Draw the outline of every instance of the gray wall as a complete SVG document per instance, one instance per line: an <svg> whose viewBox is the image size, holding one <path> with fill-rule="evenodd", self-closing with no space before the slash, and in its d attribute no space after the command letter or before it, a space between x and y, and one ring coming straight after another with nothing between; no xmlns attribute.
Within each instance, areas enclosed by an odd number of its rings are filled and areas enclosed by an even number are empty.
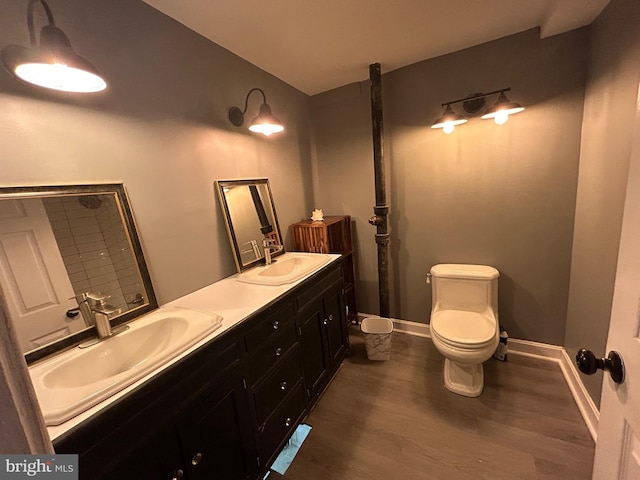
<svg viewBox="0 0 640 480"><path fill-rule="evenodd" d="M389 188L391 239L391 316L427 324L431 305L430 289L424 280L429 268L436 263L486 263L500 269L500 320L512 337L557 344L563 343L567 303L587 53L587 31L583 29L541 40L535 29L431 60L425 61L382 75L385 118L385 148ZM320 188L316 191L315 204L328 214L347 213L355 217L358 240L358 304L360 312L378 313L377 268L373 228L366 224L374 204L368 85L364 82L312 97L313 136L315 144L314 166ZM429 127L442 113L442 102L471 94L511 86L510 97L528 108L501 127L476 117L450 135Z"/></svg>
<svg viewBox="0 0 640 480"><path fill-rule="evenodd" d="M0 130L1 186L123 182L128 192L159 303L164 303L236 272L213 184L215 179L269 177L281 224L284 228L312 211L308 97L139 1L49 0L58 25L65 31L77 52L93 61L110 84L106 92L85 96L51 92L23 84L0 68ZM263 87L273 111L288 127L285 133L266 138L232 126L226 118L230 106L242 106L247 92L253 87ZM14 43L27 45L26 1L0 0L0 46ZM250 99L248 116L256 116L261 100L258 95ZM37 26L42 20L40 6L36 4Z"/></svg>
<svg viewBox="0 0 640 480"><path fill-rule="evenodd" d="M640 74L640 3L634 0L618 0L612 2L590 28L590 40L591 44L585 103L576 211L565 347L570 354L583 347L591 349L598 355L604 355L610 316L627 179ZM599 405L602 383L602 373L582 378L595 403Z"/></svg>

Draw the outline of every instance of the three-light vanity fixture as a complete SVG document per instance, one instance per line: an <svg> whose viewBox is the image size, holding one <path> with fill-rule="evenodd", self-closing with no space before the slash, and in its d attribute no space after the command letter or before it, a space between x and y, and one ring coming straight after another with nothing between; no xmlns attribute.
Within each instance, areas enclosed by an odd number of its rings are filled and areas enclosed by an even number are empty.
<svg viewBox="0 0 640 480"><path fill-rule="evenodd" d="M51 9L45 0L30 0L27 9L27 24L30 41L30 47L24 47L20 45L9 45L3 48L1 54L2 62L7 69L23 81L42 87L68 92L86 93L97 92L105 89L107 85L94 65L86 59L80 56L74 51L68 38L62 30L56 26ZM36 3L40 3L45 11L48 22L40 31L40 41L39 46L36 38L34 26L33 10Z"/></svg>
<svg viewBox="0 0 640 480"><path fill-rule="evenodd" d="M261 93L263 98L263 103L261 104L258 116L253 119L248 127L250 131L263 134L269 136L274 133L282 132L284 128L283 124L272 114L271 109L266 100L266 96L263 90L259 88L252 88L246 95L244 108L242 111L237 107L231 107L228 116L232 124L238 127L242 126L244 122L244 115L247 111L249 96L256 91Z"/></svg>
<svg viewBox="0 0 640 480"><path fill-rule="evenodd" d="M505 123L510 115L521 112L525 109L518 103L510 101L504 92L510 91L510 87L486 93L475 93L461 99L452 100L441 104L446 107L443 115L432 124L430 128L442 128L445 134L449 134L453 132L456 126L466 123L468 120L465 116L455 113L450 105L462 102L464 111L471 116L476 115L486 106L486 97L497 94L498 96L496 103L482 114L481 119L494 119L496 124L501 125Z"/></svg>

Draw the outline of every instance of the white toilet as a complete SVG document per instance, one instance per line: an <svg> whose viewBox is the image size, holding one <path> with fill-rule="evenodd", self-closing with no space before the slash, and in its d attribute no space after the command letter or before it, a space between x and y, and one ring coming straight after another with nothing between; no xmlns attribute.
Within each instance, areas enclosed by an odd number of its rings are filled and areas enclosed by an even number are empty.
<svg viewBox="0 0 640 480"><path fill-rule="evenodd" d="M498 302L498 270L490 266L455 264L438 264L430 269L432 284L432 306L430 324L432 341L439 352L445 357L444 368L444 380L446 388L455 393L469 397L478 397L482 392L484 384L483 362L489 359L495 351L499 341Z"/></svg>

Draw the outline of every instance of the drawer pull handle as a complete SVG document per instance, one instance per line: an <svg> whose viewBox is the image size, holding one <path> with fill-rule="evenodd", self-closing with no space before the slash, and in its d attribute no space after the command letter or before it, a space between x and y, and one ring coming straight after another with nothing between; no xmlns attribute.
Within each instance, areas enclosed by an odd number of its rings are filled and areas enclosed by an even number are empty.
<svg viewBox="0 0 640 480"><path fill-rule="evenodd" d="M177 469L179 470L175 470L173 475L172 480L179 480L183 479L184 473L182 469Z"/></svg>
<svg viewBox="0 0 640 480"><path fill-rule="evenodd" d="M275 355L278 357L282 355L282 349L283 348L279 347L275 349Z"/></svg>
<svg viewBox="0 0 640 480"><path fill-rule="evenodd" d="M287 428L291 426L292 422L291 418L289 417L287 417L285 421L285 427L287 427Z"/></svg>
<svg viewBox="0 0 640 480"><path fill-rule="evenodd" d="M287 386L287 383L288 382L284 381L280 383L280 387L282 391L286 390Z"/></svg>
<svg viewBox="0 0 640 480"><path fill-rule="evenodd" d="M277 330L279 327L279 322L280 321L276 320L272 322L272 326L274 330Z"/></svg>
<svg viewBox="0 0 640 480"><path fill-rule="evenodd" d="M201 461L203 457L203 455L199 452L193 456L191 463L195 466L198 465Z"/></svg>

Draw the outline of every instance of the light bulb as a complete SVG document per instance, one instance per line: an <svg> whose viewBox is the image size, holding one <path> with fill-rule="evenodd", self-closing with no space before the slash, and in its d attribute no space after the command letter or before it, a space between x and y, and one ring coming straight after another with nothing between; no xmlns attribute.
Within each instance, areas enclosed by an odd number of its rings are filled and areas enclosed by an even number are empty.
<svg viewBox="0 0 640 480"><path fill-rule="evenodd" d="M497 112L494 118L495 123L498 125L502 125L507 122L509 115L506 111L500 111L498 112Z"/></svg>
<svg viewBox="0 0 640 480"><path fill-rule="evenodd" d="M62 91L88 93L100 91L106 89L106 84L102 78L90 72L58 63L49 64L45 63L27 63L16 66L15 74L20 78L30 83L43 87Z"/></svg>
<svg viewBox="0 0 640 480"><path fill-rule="evenodd" d="M284 130L284 126L272 124L265 123L260 124L256 124L249 126L249 130L256 133L261 133L265 135L265 136L269 136L274 133L282 132Z"/></svg>
<svg viewBox="0 0 640 480"><path fill-rule="evenodd" d="M454 123L452 122L446 122L443 127L443 130L445 134L450 134L454 131L455 127Z"/></svg>

